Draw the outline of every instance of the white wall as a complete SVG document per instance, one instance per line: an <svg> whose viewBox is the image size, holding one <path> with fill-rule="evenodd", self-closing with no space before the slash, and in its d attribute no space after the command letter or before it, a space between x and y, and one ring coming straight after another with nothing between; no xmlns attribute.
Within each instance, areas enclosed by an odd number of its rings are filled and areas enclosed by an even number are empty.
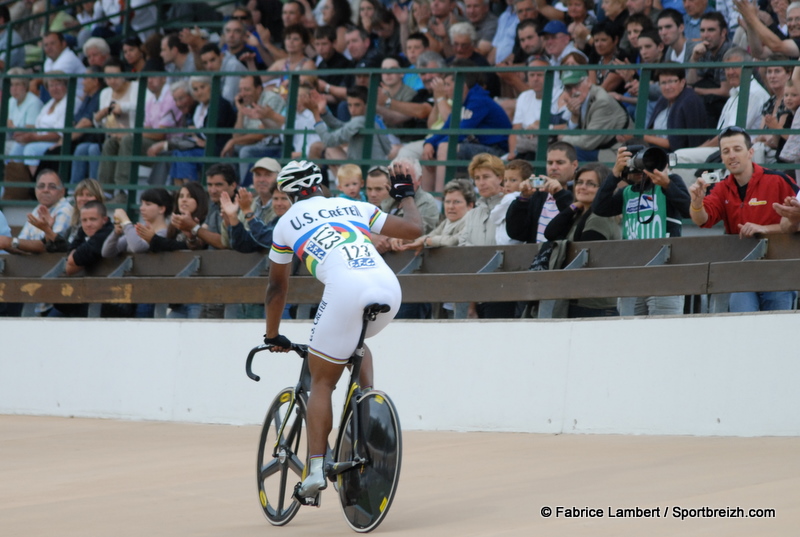
<svg viewBox="0 0 800 537"><path fill-rule="evenodd" d="M406 429L575 433L730 435L800 435L800 353L795 340L798 313L737 316L617 319L593 321L507 321L395 322L370 342L376 357L376 386L392 395ZM250 348L259 343L264 330L262 322L238 321L72 320L8 319L0 321L0 413L119 418L213 423L252 424L260 422L267 405L279 389L295 383L300 361L292 355L259 354L254 367L263 380L257 384L245 377L244 360ZM284 334L299 341L307 337L309 322L286 322ZM333 395L337 404L345 392L341 385Z"/></svg>

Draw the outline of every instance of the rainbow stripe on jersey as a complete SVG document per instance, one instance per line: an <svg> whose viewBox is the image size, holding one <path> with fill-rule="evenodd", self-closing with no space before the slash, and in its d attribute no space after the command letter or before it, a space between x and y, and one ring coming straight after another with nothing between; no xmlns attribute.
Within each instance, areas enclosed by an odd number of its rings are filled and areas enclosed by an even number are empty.
<svg viewBox="0 0 800 537"><path fill-rule="evenodd" d="M290 254L294 251L308 269L309 273L316 277L316 271L318 266L326 261L327 257L340 246L348 244L371 244L370 228L359 222L353 221L346 222L324 222L305 233L296 241L293 247L286 246L273 242L272 250L280 254ZM376 211L370 219L370 225L379 216L380 212Z"/></svg>

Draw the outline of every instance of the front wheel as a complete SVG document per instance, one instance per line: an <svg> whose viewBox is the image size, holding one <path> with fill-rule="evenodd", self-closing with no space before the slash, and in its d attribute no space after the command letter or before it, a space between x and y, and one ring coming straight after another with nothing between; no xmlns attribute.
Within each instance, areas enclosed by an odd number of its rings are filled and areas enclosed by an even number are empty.
<svg viewBox="0 0 800 537"><path fill-rule="evenodd" d="M372 390L365 393L358 402L359 434L364 445L358 447L358 453L366 458L368 462L364 465L342 473L337 476L338 491L345 519L354 531L363 533L371 531L381 523L387 514L397 489L402 459L402 441L400 424L396 409L387 395L379 391ZM353 414L352 410L347 413L338 436L334 458L336 462L350 461L354 457L351 424Z"/></svg>
<svg viewBox="0 0 800 537"><path fill-rule="evenodd" d="M305 477L308 459L307 416L305 397L296 397L293 388L286 388L275 397L267 412L260 436L257 460L257 484L261 506L268 521L273 525L282 526L290 522L300 508L300 503L292 497L296 483Z"/></svg>

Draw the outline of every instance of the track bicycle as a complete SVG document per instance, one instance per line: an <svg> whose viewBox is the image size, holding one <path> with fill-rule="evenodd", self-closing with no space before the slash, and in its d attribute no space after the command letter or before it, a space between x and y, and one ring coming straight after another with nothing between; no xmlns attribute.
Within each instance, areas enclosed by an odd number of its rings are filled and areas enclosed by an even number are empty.
<svg viewBox="0 0 800 537"><path fill-rule="evenodd" d="M371 389L363 392L358 382L364 350L364 340L368 323L375 320L378 314L388 312L389 305L373 304L364 309L362 330L356 350L350 359L350 379L334 447L328 446L324 466L326 478L333 483L339 497L345 520L354 531L364 533L374 530L383 520L388 512L397 489L402 457L402 443L400 423L394 404L384 392ZM307 428L307 405L311 379L307 361L308 345L291 344L291 349L303 359L298 385L283 389L273 400L266 414L259 441L256 475L260 503L267 519L272 525L281 526L289 523L302 505L320 506L321 492L312 498L300 498L296 493L307 474L309 459ZM250 351L246 364L247 375L255 382L261 379L252 372L252 362L256 353L269 349L271 345L261 344ZM295 486L293 476L301 480Z"/></svg>

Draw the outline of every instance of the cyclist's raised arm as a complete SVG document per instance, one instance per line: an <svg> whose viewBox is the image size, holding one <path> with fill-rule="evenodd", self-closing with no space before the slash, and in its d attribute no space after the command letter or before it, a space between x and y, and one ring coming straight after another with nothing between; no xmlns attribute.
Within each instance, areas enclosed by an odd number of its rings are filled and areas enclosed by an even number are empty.
<svg viewBox="0 0 800 537"><path fill-rule="evenodd" d="M398 201L403 216L388 215L387 219L382 228L381 233L394 238L413 240L422 235L424 231L423 222L414 198L416 190L414 172L408 162L394 163L390 176L391 186L390 194Z"/></svg>
<svg viewBox="0 0 800 537"><path fill-rule="evenodd" d="M285 305L288 292L288 285L291 268L291 264L282 264L271 261L269 272L269 282L266 294L265 302L266 314L266 338L273 338L279 335L280 322Z"/></svg>
<svg viewBox="0 0 800 537"><path fill-rule="evenodd" d="M403 199L400 203L400 207L403 212L403 216L388 215L380 234L395 238L413 240L419 237L423 234L423 230L422 219L415 202L413 196Z"/></svg>

